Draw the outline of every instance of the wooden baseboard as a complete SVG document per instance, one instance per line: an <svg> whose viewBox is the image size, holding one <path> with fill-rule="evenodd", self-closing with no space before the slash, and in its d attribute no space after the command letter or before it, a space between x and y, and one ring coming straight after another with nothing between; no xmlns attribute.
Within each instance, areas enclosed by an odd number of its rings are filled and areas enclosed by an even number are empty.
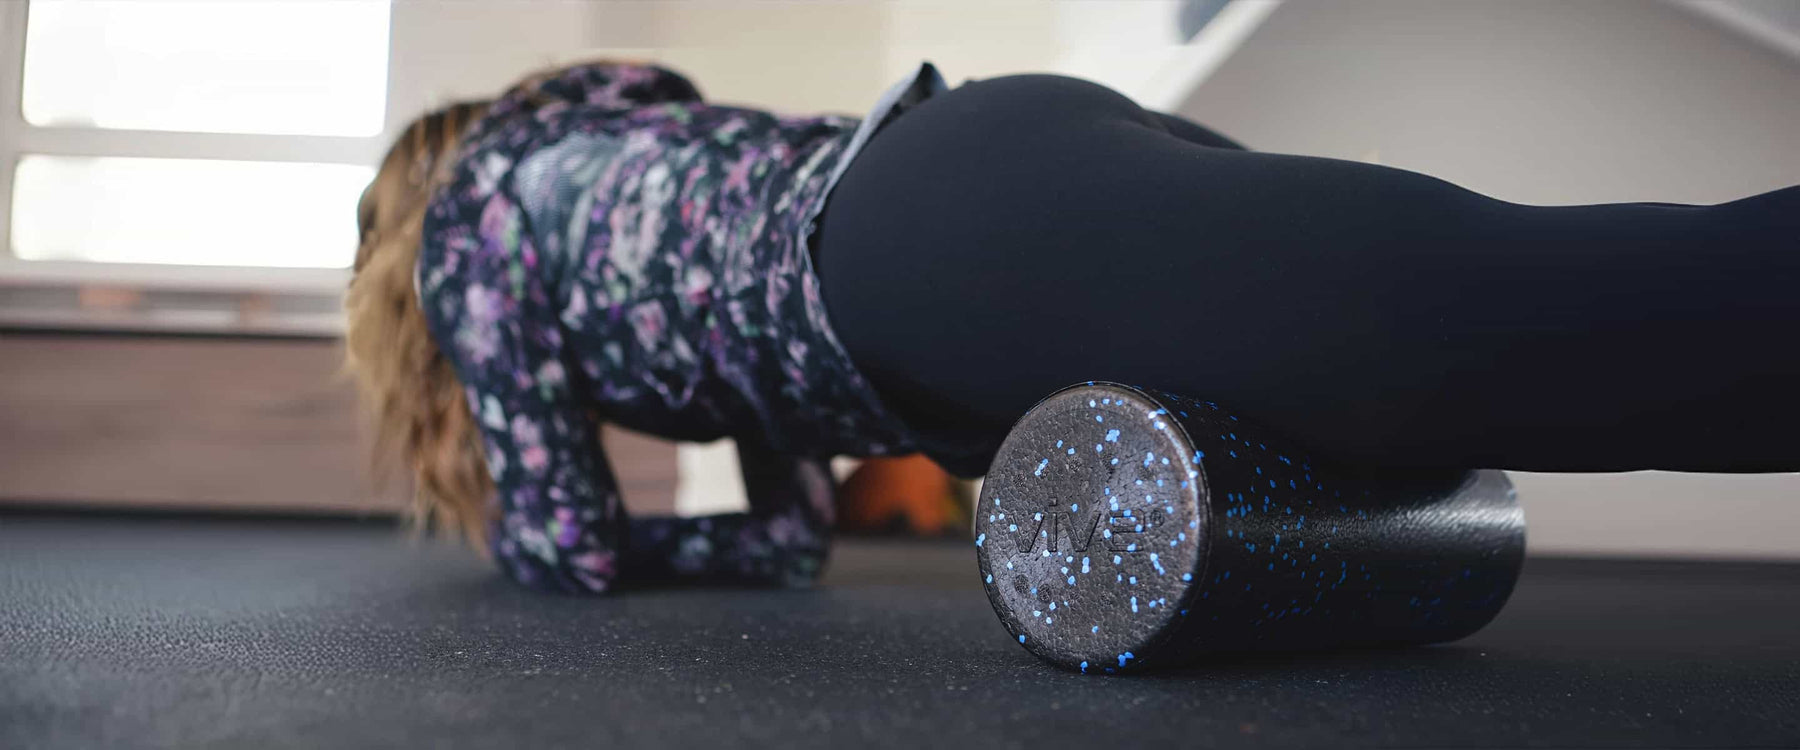
<svg viewBox="0 0 1800 750"><path fill-rule="evenodd" d="M396 480L380 490L369 473L367 431L362 429L351 385L339 374L340 350L337 341L315 338L162 337L134 335L0 333L0 503L338 514L393 514L403 508L408 487ZM676 462L673 444L611 428L602 435L632 509L661 514L674 508Z"/></svg>

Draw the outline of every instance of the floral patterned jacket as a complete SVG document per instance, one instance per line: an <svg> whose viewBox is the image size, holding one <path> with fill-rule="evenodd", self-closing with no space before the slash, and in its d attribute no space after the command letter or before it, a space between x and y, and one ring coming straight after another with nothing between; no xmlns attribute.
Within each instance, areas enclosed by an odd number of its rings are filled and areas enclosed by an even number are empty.
<svg viewBox="0 0 1800 750"><path fill-rule="evenodd" d="M498 512L491 545L506 573L527 586L577 592L604 592L618 580L706 576L791 584L812 580L825 559L832 509L831 454L876 455L914 450L913 439L864 381L828 325L807 244L827 192L849 155L859 120L840 116L789 118L749 109L706 104L685 77L655 66L593 63L506 93L466 135L452 181L434 196L424 223L416 290L433 336L453 365L481 429ZM736 437L751 505L749 512L702 518L628 518L597 436L601 420L683 441Z"/></svg>

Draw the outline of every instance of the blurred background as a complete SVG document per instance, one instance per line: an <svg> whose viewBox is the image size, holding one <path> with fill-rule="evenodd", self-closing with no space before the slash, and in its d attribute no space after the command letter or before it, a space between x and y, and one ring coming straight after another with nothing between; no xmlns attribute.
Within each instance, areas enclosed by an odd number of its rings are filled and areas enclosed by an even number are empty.
<svg viewBox="0 0 1800 750"><path fill-rule="evenodd" d="M370 477L352 392L339 373L339 302L355 247L354 203L390 137L428 105L493 94L526 72L595 55L652 59L688 74L711 100L795 112L864 113L884 87L928 59L952 82L1013 72L1052 71L1101 81L1156 109L1181 113L1258 149L1373 161L1429 173L1509 201L1546 204L1622 201L1721 202L1800 182L1800 4L1789 0L1509 0L1504 2L1233 0L644 0L604 2L364 0L120 1L18 0L0 3L0 487L0 504L17 507L138 508L291 514L394 515L408 488ZM1516 474L1536 553L1800 559L1800 476L1643 473L1612 475ZM607 439L630 505L644 512L713 513L743 504L730 445L685 446L609 431ZM882 493L940 491L927 466L903 465L855 482L863 499L883 509L908 505Z"/></svg>

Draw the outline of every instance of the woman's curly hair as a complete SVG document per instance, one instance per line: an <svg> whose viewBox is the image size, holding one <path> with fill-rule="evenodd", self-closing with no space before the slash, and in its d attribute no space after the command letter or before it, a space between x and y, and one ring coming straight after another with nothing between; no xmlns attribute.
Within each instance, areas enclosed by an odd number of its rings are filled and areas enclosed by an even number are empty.
<svg viewBox="0 0 1800 750"><path fill-rule="evenodd" d="M424 215L433 192L451 177L463 134L487 110L487 102L461 102L427 113L410 124L390 148L358 205L360 242L346 298L346 367L357 381L363 402L375 422L377 476L387 476L386 466L396 461L407 470L413 483L412 515L425 525L460 534L479 545L485 536L492 488L476 426L450 363L430 336L414 285Z"/></svg>

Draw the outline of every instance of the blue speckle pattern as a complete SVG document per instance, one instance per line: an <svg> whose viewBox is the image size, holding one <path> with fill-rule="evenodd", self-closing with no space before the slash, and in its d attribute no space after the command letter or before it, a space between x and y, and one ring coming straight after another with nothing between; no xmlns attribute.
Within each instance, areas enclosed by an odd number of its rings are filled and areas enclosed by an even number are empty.
<svg viewBox="0 0 1800 750"><path fill-rule="evenodd" d="M978 516L976 533L987 540L978 552L989 594L1017 616L1006 624L1016 635L1026 634L1028 650L1057 649L1075 638L1122 639L1133 644L1156 636L1164 627L1168 605L1185 585L1170 573L1193 567L1196 545L1182 545L1191 530L1198 530L1198 470L1188 462L1164 460L1189 453L1172 451L1166 414L1147 413L1134 403L1110 397L1077 401L1060 431L1041 440L1009 441L1011 456L996 463L1019 461L1008 477L1020 485L1004 493L985 488L981 507L1002 496L1026 503L1029 520L1005 521L995 511ZM1065 663L1073 669L1083 662L1114 663L1121 649L1094 650ZM1107 612L1106 593L1114 584L1134 589L1118 600L1120 614ZM1069 451L1069 445L1095 445L1095 452ZM990 471L989 488L999 487ZM1164 523L1177 515L1182 523Z"/></svg>
<svg viewBox="0 0 1800 750"><path fill-rule="evenodd" d="M1383 642L1432 642L1460 638L1490 621L1510 594L1523 556L1523 517L1509 484L1500 472L1450 472L1389 478L1369 477L1312 461L1271 434L1228 413L1215 404L1163 392L1152 392L1155 399L1183 412L1181 421L1196 449L1209 489L1213 533L1241 544L1213 544L1205 579L1191 591L1206 603L1194 625L1183 632L1182 656L1227 647L1236 650L1322 647ZM1235 573L1242 586L1227 585Z"/></svg>
<svg viewBox="0 0 1800 750"><path fill-rule="evenodd" d="M1164 393L1103 385L1040 403L1002 447L982 493L1031 498L1047 510L1015 533L994 534L986 515L977 519L977 531L990 534L978 555L984 572L1004 567L1006 574L987 579L988 592L1003 620L1029 651L1073 670L1097 660L1111 674L1182 663L1209 652L1316 648L1357 644L1434 642L1464 637L1492 619L1509 595L1523 555L1523 519L1509 484L1500 472L1455 472L1382 478L1322 463L1212 403ZM1084 452L1049 461L1042 454L1060 439L1086 444L1098 437L1107 454L1127 454L1127 464ZM1065 605L1053 618L1043 602L1054 599ZM1093 520L1067 510L1084 505L1094 509ZM1060 555L1044 548L1054 534Z"/></svg>

